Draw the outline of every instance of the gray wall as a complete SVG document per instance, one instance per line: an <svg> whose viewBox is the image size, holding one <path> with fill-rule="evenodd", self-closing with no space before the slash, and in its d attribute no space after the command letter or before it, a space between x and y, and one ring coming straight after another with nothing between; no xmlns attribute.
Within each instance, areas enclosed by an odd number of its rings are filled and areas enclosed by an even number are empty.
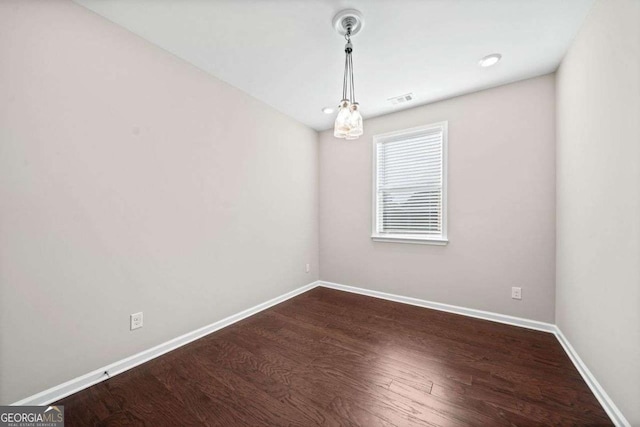
<svg viewBox="0 0 640 427"><path fill-rule="evenodd" d="M556 313L557 323L596 378L634 426L640 424L640 0L601 0L596 3L561 66L557 78L557 287Z"/></svg>
<svg viewBox="0 0 640 427"><path fill-rule="evenodd" d="M75 4L52 0L44 2L0 1L0 7L0 231L0 403L10 403L275 297L318 279L317 206L317 133ZM143 310L145 327L129 332L129 314ZM313 267L310 274L304 273L307 261Z"/></svg>
<svg viewBox="0 0 640 427"><path fill-rule="evenodd" d="M548 75L372 119L366 120L364 137L352 142L335 139L330 131L320 133L320 229L321 279L381 291L549 322L554 322L555 235L555 92L553 75ZM443 121L449 121L448 227L449 245L439 246L378 242L371 241L372 155L372 136L378 134ZM511 299L511 286L521 286L523 299L519 301Z"/></svg>

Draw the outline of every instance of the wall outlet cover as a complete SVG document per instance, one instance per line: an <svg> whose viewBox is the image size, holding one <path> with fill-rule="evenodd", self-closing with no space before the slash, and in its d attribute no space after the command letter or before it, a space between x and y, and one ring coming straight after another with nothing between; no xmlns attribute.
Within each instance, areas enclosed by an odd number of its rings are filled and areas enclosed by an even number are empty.
<svg viewBox="0 0 640 427"><path fill-rule="evenodd" d="M521 287L512 287L512 291L511 295L512 299L522 300L522 293Z"/></svg>
<svg viewBox="0 0 640 427"><path fill-rule="evenodd" d="M139 312L130 315L130 330L134 330L142 327L143 325L143 312Z"/></svg>

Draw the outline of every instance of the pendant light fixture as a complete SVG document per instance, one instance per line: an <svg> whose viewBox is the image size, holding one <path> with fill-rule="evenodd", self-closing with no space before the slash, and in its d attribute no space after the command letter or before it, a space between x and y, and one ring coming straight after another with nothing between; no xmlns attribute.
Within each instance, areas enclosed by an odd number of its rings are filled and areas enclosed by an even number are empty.
<svg viewBox="0 0 640 427"><path fill-rule="evenodd" d="M343 88L342 99L338 107L338 112L334 126L334 136L340 138L344 138L348 140L356 139L363 134L363 121L355 95L353 64L352 54L353 52L353 45L351 41L351 37L356 35L364 26L364 21L360 12L356 10L350 9L339 12L333 19L333 24L338 33L344 36L347 42L345 46L345 65L343 81Z"/></svg>

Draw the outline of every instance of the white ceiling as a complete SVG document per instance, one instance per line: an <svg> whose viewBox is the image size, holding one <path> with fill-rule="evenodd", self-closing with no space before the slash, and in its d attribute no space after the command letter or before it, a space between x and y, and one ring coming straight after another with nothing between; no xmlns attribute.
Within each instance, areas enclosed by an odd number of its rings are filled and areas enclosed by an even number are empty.
<svg viewBox="0 0 640 427"><path fill-rule="evenodd" d="M344 39L336 33L331 24L332 17L343 8L357 8L365 16L365 28L353 39L356 92L364 119L399 110L386 99L412 91L417 99L401 108L407 108L466 93L552 72L556 69L594 0L160 0L75 0L80 4L315 129L322 130L332 127L334 116L321 113L322 106L336 106L341 99L344 58ZM478 59L495 52L503 54L502 61L493 68L478 67Z"/></svg>

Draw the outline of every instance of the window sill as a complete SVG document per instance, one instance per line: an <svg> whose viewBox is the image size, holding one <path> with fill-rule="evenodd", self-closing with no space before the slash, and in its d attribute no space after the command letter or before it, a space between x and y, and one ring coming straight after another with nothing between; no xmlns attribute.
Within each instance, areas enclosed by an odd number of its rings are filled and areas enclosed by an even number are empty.
<svg viewBox="0 0 640 427"><path fill-rule="evenodd" d="M373 241L381 242L400 243L419 244L434 245L443 246L448 244L448 239L444 238L430 237L422 237L399 235L377 235L373 234L371 237Z"/></svg>

